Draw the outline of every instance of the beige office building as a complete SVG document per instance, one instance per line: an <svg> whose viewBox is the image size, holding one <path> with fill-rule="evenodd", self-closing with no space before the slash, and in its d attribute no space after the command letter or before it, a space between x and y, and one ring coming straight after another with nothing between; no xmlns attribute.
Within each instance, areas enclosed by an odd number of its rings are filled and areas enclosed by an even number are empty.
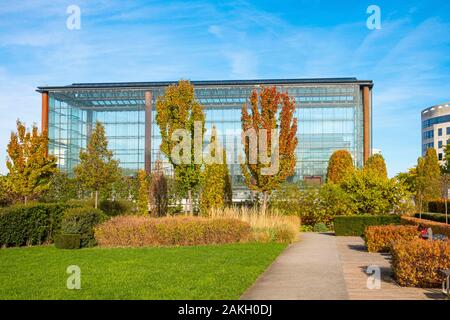
<svg viewBox="0 0 450 320"><path fill-rule="evenodd" d="M436 149L438 159L442 164L444 157L444 148L450 141L450 102L446 102L441 104L426 108L421 112L422 134L422 156L424 156L428 148L432 148Z"/></svg>

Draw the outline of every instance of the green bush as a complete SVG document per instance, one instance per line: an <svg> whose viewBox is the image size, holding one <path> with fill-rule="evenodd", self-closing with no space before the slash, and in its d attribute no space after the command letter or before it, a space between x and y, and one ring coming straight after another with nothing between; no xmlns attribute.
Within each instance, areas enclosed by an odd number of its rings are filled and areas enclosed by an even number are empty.
<svg viewBox="0 0 450 320"><path fill-rule="evenodd" d="M422 214L417 213L415 216L416 218L420 218L437 222L446 223L446 219L445 214L437 213L420 213ZM450 213L449 215L449 223L450 221Z"/></svg>
<svg viewBox="0 0 450 320"><path fill-rule="evenodd" d="M70 209L66 211L63 217L61 229L62 233L71 234L80 234L80 243L81 247L87 247L94 246L96 243L94 236L93 228L98 224L107 220L107 216L99 209L89 208L84 207L82 208L76 208Z"/></svg>
<svg viewBox="0 0 450 320"><path fill-rule="evenodd" d="M316 223L313 228L313 231L316 232L325 232L329 231L329 230L326 224L322 222L318 223Z"/></svg>
<svg viewBox="0 0 450 320"><path fill-rule="evenodd" d="M115 201L107 200L102 200L99 204L99 209L101 209L106 215L110 216L114 216L126 214L132 212L135 205L132 202L124 200L113 200Z"/></svg>
<svg viewBox="0 0 450 320"><path fill-rule="evenodd" d="M340 216L334 218L334 228L336 236L363 236L366 226L381 225L391 225L400 224L400 216L396 215L357 215L353 216Z"/></svg>
<svg viewBox="0 0 450 320"><path fill-rule="evenodd" d="M55 247L59 249L79 249L80 247L80 235L78 234L60 234L55 236L54 243L55 243Z"/></svg>
<svg viewBox="0 0 450 320"><path fill-rule="evenodd" d="M437 200L429 201L428 204L428 211L432 213L445 213L445 199L435 199ZM450 203L448 202L447 201L448 208L448 212L450 212Z"/></svg>
<svg viewBox="0 0 450 320"><path fill-rule="evenodd" d="M45 243L52 242L53 236L59 232L61 228L61 221L65 210L71 206L67 204L54 204L33 203L25 205L18 205L0 209L0 246L14 246L35 245Z"/></svg>

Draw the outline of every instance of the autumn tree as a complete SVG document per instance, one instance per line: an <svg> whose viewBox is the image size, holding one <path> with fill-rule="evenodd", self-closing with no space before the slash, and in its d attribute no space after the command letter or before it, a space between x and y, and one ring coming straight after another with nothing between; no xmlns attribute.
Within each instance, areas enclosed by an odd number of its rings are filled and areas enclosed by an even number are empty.
<svg viewBox="0 0 450 320"><path fill-rule="evenodd" d="M441 194L441 186L440 167L437 156L436 150L433 148L429 148L426 152L424 160L423 169L422 175L424 180L423 193L423 198L426 204L430 201L440 198Z"/></svg>
<svg viewBox="0 0 450 320"><path fill-rule="evenodd" d="M354 171L354 167L352 157L350 153L346 150L336 150L331 156L328 164L326 181L333 183L340 183L346 176Z"/></svg>
<svg viewBox="0 0 450 320"><path fill-rule="evenodd" d="M111 185L120 178L121 174L118 161L113 159L113 153L108 148L108 142L105 135L105 127L99 122L97 122L90 136L86 149L80 151L80 163L74 169L75 176L82 186L88 190L94 192L95 198L95 208L98 208L99 191L106 188Z"/></svg>
<svg viewBox="0 0 450 320"><path fill-rule="evenodd" d="M364 170L368 172L371 172L383 178L388 178L385 160L381 154L375 154L371 156L370 156L364 165Z"/></svg>
<svg viewBox="0 0 450 320"><path fill-rule="evenodd" d="M8 180L8 188L23 199L26 204L29 198L34 198L50 188L51 178L57 170L56 157L47 154L47 144L48 140L46 132L39 134L38 129L35 125L29 131L23 123L17 120L17 132L12 132L9 143L7 147L7 158L6 165L9 171Z"/></svg>
<svg viewBox="0 0 450 320"><path fill-rule="evenodd" d="M150 199L149 196L150 192L149 185L149 178L145 170L139 170L138 173L139 188L138 197L138 209L139 213L144 214L148 214L149 212Z"/></svg>
<svg viewBox="0 0 450 320"><path fill-rule="evenodd" d="M205 168L203 173L201 198L200 201L200 207L203 215L207 215L210 208L222 208L227 205L231 204L232 198L231 178L230 176L226 159L226 152L219 142L217 136L216 128L213 127L211 135L211 140L208 148L208 152L204 159L205 163Z"/></svg>
<svg viewBox="0 0 450 320"><path fill-rule="evenodd" d="M169 203L168 194L168 184L163 167L162 162L159 158L155 163L155 167L151 178L150 189L150 200L151 210L153 214L160 217L166 215L168 210L168 201Z"/></svg>
<svg viewBox="0 0 450 320"><path fill-rule="evenodd" d="M250 97L250 105L244 104L242 108L242 142L244 146L245 157L241 164L241 170L248 188L263 193L262 213L265 213L269 196L271 192L279 187L293 173L296 161L295 152L298 141L296 136L297 128L297 120L294 116L295 108L295 100L289 97L287 93L278 92L275 87L262 87L259 93L254 89ZM250 107L251 113L247 111Z"/></svg>
<svg viewBox="0 0 450 320"><path fill-rule="evenodd" d="M193 215L193 204L192 193L199 185L201 178L202 156L202 148L205 117L202 107L196 100L194 94L194 88L189 81L180 80L177 85L172 85L168 87L163 95L159 97L156 106L157 113L156 117L156 121L160 129L162 139L160 149L164 155L168 158L174 169L175 179L177 183L180 187L187 195L189 211Z"/></svg>

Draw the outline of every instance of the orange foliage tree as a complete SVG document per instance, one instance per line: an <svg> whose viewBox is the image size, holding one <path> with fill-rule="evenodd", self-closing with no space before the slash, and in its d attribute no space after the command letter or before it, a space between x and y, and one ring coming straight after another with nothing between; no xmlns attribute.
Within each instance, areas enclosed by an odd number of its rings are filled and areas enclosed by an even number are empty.
<svg viewBox="0 0 450 320"><path fill-rule="evenodd" d="M286 93L277 92L276 87L262 87L259 93L254 89L250 97L250 105L244 104L241 118L243 134L242 141L244 145L245 159L241 164L241 169L247 185L251 190L262 192L263 196L262 212L265 213L267 202L271 192L276 189L292 174L296 163L295 152L298 141L296 136L297 128L297 120L294 116L295 106L295 100ZM252 114L247 111L249 106Z"/></svg>

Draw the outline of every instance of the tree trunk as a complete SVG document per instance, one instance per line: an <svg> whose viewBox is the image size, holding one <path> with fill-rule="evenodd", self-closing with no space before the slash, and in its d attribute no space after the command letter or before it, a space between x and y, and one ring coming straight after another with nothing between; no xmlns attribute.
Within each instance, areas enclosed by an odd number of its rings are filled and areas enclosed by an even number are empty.
<svg viewBox="0 0 450 320"><path fill-rule="evenodd" d="M268 198L268 192L266 191L263 192L263 197L262 210L261 210L263 215L265 215L266 214Z"/></svg>
<svg viewBox="0 0 450 320"><path fill-rule="evenodd" d="M95 193L95 209L99 208L98 207L98 190L96 190Z"/></svg>
<svg viewBox="0 0 450 320"><path fill-rule="evenodd" d="M24 204L27 204L28 200L28 197L26 196L24 196Z"/></svg>
<svg viewBox="0 0 450 320"><path fill-rule="evenodd" d="M448 209L447 204L447 196L445 199L445 212L446 224L448 224L448 212L447 207Z"/></svg>
<svg viewBox="0 0 450 320"><path fill-rule="evenodd" d="M193 214L193 207L192 198L192 194L191 190L188 190L188 196L189 208L189 212L192 217Z"/></svg>

